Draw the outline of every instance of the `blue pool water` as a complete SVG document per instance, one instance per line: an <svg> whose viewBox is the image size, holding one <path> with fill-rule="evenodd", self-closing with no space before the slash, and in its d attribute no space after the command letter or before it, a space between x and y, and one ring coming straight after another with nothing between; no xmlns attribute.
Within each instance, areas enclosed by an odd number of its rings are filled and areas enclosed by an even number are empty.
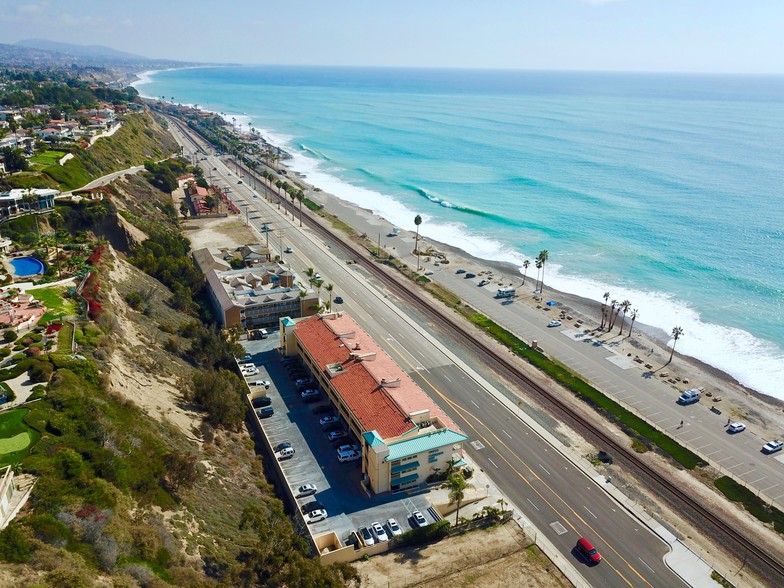
<svg viewBox="0 0 784 588"><path fill-rule="evenodd" d="M18 277L25 277L39 274L43 274L45 270L42 262L32 257L24 257L15 259L10 262L14 269L14 275Z"/></svg>

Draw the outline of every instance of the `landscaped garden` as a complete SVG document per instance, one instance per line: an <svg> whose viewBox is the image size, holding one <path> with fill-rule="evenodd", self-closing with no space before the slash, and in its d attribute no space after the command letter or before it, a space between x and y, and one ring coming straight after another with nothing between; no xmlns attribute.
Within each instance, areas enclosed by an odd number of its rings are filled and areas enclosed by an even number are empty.
<svg viewBox="0 0 784 588"><path fill-rule="evenodd" d="M38 441L39 435L36 431L27 426L23 419L28 412L28 409L17 409L0 413L0 467L17 463L24 457L29 454L31 448Z"/></svg>

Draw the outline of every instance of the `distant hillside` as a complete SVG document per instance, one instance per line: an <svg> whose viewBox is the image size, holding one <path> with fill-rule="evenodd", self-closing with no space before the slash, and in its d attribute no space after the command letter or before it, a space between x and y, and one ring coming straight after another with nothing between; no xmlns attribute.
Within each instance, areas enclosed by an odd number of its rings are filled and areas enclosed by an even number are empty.
<svg viewBox="0 0 784 588"><path fill-rule="evenodd" d="M91 58L96 59L123 60L135 62L152 60L146 57L116 50L109 47L98 45L80 45L35 38L18 41L15 45L28 48L59 53L63 55Z"/></svg>
<svg viewBox="0 0 784 588"><path fill-rule="evenodd" d="M100 46L86 46L56 42L40 39L31 39L12 44L0 44L0 63L3 67L18 68L28 68L44 70L66 70L78 76L106 81L118 79L117 72L122 71L130 72L157 69L161 69L200 65L199 63L170 60L153 59ZM114 72L103 80L99 72Z"/></svg>

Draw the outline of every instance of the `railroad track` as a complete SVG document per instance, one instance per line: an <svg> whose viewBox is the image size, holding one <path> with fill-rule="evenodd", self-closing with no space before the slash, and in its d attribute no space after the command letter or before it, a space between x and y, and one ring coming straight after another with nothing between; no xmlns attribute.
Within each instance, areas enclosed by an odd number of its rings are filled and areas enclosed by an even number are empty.
<svg viewBox="0 0 784 588"><path fill-rule="evenodd" d="M308 213L302 219L310 228L323 237L337 242L366 270L394 293L426 315L443 330L510 380L542 401L556 417L573 427L595 445L612 451L614 456L662 499L680 512L697 528L702 529L722 545L744 561L744 565L773 585L784 585L784 563L780 555L766 551L753 539L741 534L739 530L723 520L722 514L711 509L665 477L652 470L635 452L572 407L566 402L540 385L511 362L506 354L499 353L478 341L473 331L441 305L435 303L414 286L367 257L367 250L337 235ZM191 136L196 132L176 120L177 127L199 150L204 149ZM264 182L257 179L260 185L273 196L280 197L269 189ZM281 202L287 210L292 207L284 197Z"/></svg>

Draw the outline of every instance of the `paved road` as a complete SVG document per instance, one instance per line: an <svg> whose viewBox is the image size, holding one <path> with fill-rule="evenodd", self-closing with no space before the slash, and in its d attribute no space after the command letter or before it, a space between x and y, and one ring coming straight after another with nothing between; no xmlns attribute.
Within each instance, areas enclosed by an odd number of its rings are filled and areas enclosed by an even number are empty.
<svg viewBox="0 0 784 588"><path fill-rule="evenodd" d="M567 561L595 586L684 586L683 582L662 562L668 547L609 498L596 482L588 478L457 366L441 346L403 319L398 305L381 304L387 296L372 285L372 281L358 266L348 265L338 243L325 250L310 232L293 225L275 205L254 197L249 186L236 184L236 175L226 176L225 167L212 156L207 161L231 188L237 205L250 204L249 222L258 230L264 221L284 232L283 248L290 244L295 248L294 254L284 256L296 271L301 272L308 267L315 267L327 281L336 284L335 294L345 299L344 307L387 351L458 423L475 443L465 449L527 519L559 549ZM580 535L590 536L605 557L603 564L589 568L573 552L574 544ZM481 361L465 353L461 358L469 364L478 365Z"/></svg>

